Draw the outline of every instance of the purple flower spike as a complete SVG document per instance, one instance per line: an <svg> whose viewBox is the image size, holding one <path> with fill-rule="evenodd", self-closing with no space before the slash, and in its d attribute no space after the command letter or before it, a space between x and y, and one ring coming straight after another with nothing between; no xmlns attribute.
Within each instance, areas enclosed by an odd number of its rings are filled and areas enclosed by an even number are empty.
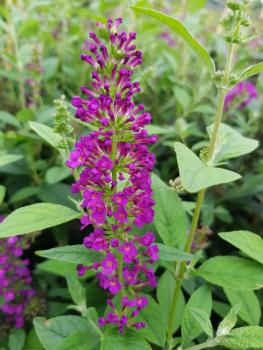
<svg viewBox="0 0 263 350"><path fill-rule="evenodd" d="M83 243L86 248L102 252L104 256L102 261L94 263L92 268L96 270L100 286L112 295L121 294L121 306L114 305L113 300L106 302L111 310L106 316L99 319L99 325L102 327L109 323L117 325L122 333L125 327L143 328L146 324L133 320L148 303L147 297L137 295L143 287L156 285L152 263L158 259L158 250L153 233L149 232L142 237L132 236L131 231L134 225L139 227L152 222L154 216L151 181L150 175L156 159L147 147L157 141L157 136L148 134L145 126L151 123L151 115L145 111L142 104L136 105L133 101L133 96L140 91L140 83L132 80L134 68L142 63L142 54L135 46L136 33L127 33L118 30L123 20L119 19L108 19L107 24L97 23L99 34L90 33L90 40L86 41L85 48L90 52L81 55L81 59L91 65L93 71L91 75L92 81L89 87L81 86L83 97L75 96L71 99L76 111L75 117L90 125L93 131L88 135L81 137L76 143L66 163L68 167L79 170L79 177L72 187L72 193L80 192L82 196L81 206L84 214L81 219L82 229L89 225L93 225L94 231L85 237ZM78 265L78 275L84 275L88 267Z"/></svg>

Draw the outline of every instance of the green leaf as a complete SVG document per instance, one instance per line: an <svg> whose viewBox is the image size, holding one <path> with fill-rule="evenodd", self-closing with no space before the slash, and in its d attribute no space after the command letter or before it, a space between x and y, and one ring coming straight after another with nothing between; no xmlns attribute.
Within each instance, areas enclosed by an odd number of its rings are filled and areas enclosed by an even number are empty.
<svg viewBox="0 0 263 350"><path fill-rule="evenodd" d="M198 259L200 256L196 254L185 253L185 252L173 247L162 244L157 244L159 250L158 255L159 253L159 258L160 260L169 261L186 261L191 260Z"/></svg>
<svg viewBox="0 0 263 350"><path fill-rule="evenodd" d="M23 350L42 350L44 349L39 341L35 331L34 328L27 334Z"/></svg>
<svg viewBox="0 0 263 350"><path fill-rule="evenodd" d="M102 254L96 251L88 249L82 245L68 245L62 247L52 248L47 250L37 251L35 253L40 256L50 259L66 262L79 264L90 265L102 259Z"/></svg>
<svg viewBox="0 0 263 350"><path fill-rule="evenodd" d="M13 329L10 333L8 341L9 350L22 350L25 342L26 335L24 330L22 329Z"/></svg>
<svg viewBox="0 0 263 350"><path fill-rule="evenodd" d="M208 188L216 185L230 182L234 181L240 178L241 176L234 172L220 168L211 167L207 165L202 161L188 148L183 144L179 142L175 142L175 150L177 155L177 159L181 181L183 186L188 192L193 193L198 192L202 189Z"/></svg>
<svg viewBox="0 0 263 350"><path fill-rule="evenodd" d="M19 121L16 119L17 118L8 112L6 111L0 111L0 121L4 123L4 124L8 124L16 127L19 127L20 125Z"/></svg>
<svg viewBox="0 0 263 350"><path fill-rule="evenodd" d="M183 318L182 323L182 337L183 341L182 344L186 345L193 339L198 337L202 331L202 329L199 323L193 315L191 311L192 308L196 308L201 310L205 312L209 318L211 313L212 305L212 300L210 288L206 286L202 286L197 289L194 292L191 296L184 310Z"/></svg>
<svg viewBox="0 0 263 350"><path fill-rule="evenodd" d="M57 183L66 178L69 176L70 176L70 172L69 168L65 167L51 167L47 172L45 178L47 183L49 184L53 184Z"/></svg>
<svg viewBox="0 0 263 350"><path fill-rule="evenodd" d="M5 154L0 156L0 167L4 166L11 163L16 162L22 159L23 157L23 156L15 154Z"/></svg>
<svg viewBox="0 0 263 350"><path fill-rule="evenodd" d="M261 309L259 301L254 291L246 290L236 290L232 289L224 288L225 293L228 299L232 306L237 305L235 304L240 304L240 308L238 312L239 317L250 325L259 325L259 323L261 316Z"/></svg>
<svg viewBox="0 0 263 350"><path fill-rule="evenodd" d="M190 12L195 12L199 10L204 7L205 7L205 6L207 2L207 0L188 0L187 3L187 10Z"/></svg>
<svg viewBox="0 0 263 350"><path fill-rule="evenodd" d="M50 273L58 275L64 277L66 277L70 275L76 278L77 278L77 264L64 262L64 261L51 260L47 260L37 265L37 269Z"/></svg>
<svg viewBox="0 0 263 350"><path fill-rule="evenodd" d="M55 350L89 350L94 349L94 348L98 343L98 337L91 337L89 333L88 335L87 332L78 332L67 337Z"/></svg>
<svg viewBox="0 0 263 350"><path fill-rule="evenodd" d="M4 186L0 185L0 205L1 205L4 199L6 192L6 188Z"/></svg>
<svg viewBox="0 0 263 350"><path fill-rule="evenodd" d="M46 350L57 350L62 345L66 338L80 332L85 332L92 340L92 337L97 337L97 335L92 328L87 320L81 317L77 316L60 316L48 320L43 317L36 317L34 320L34 326L38 337L41 343Z"/></svg>
<svg viewBox="0 0 263 350"><path fill-rule="evenodd" d="M239 78L238 82L239 81L242 81L250 77L259 73L263 72L263 62L259 62L261 63L256 64L252 66L251 66L244 71Z"/></svg>
<svg viewBox="0 0 263 350"><path fill-rule="evenodd" d="M208 314L204 310L197 308L190 308L190 311L192 315L199 325L204 333L208 335L208 337L212 338L213 336L213 328Z"/></svg>
<svg viewBox="0 0 263 350"><path fill-rule="evenodd" d="M165 321L166 331L167 331L173 296L176 284L175 279L171 272L167 270L162 275L159 279L157 287L157 298L160 305L160 309ZM178 309L177 307L175 322L173 326L173 330L174 332L178 329L181 324L184 309L185 305L185 301L184 296L181 290L180 290L178 302Z"/></svg>
<svg viewBox="0 0 263 350"><path fill-rule="evenodd" d="M247 255L253 259L263 264L263 239L258 235L248 231L231 231L229 232L225 232L219 233L220 237L234 246L239 249Z"/></svg>
<svg viewBox="0 0 263 350"><path fill-rule="evenodd" d="M219 130L217 139L217 143L213 157L214 158L210 161L215 165L225 160L232 158L238 157L242 155L247 154L253 151L258 147L259 143L258 141L253 139L242 136L241 134L231 127L223 123L221 123ZM206 128L210 137L213 129L213 125Z"/></svg>
<svg viewBox="0 0 263 350"><path fill-rule="evenodd" d="M152 343L160 346L164 346L166 337L165 322L161 310L160 306L154 299L147 295L148 303L147 307L140 311L140 316L138 316L138 320L146 323L147 327L138 331L140 335L147 339L148 341Z"/></svg>
<svg viewBox="0 0 263 350"><path fill-rule="evenodd" d="M163 13L147 8L140 7L134 6L130 7L136 12L146 14L154 18L170 27L174 32L178 35L196 52L206 65L209 70L211 75L214 75L215 71L215 67L214 63L212 59L207 51L191 33L184 25L183 23L176 19Z"/></svg>
<svg viewBox="0 0 263 350"><path fill-rule="evenodd" d="M262 265L250 260L238 257L232 256L217 256L207 260L197 269L196 274L211 283L222 287L235 289L246 290L251 290L259 288L263 285L263 269Z"/></svg>
<svg viewBox="0 0 263 350"><path fill-rule="evenodd" d="M100 350L150 350L152 349L145 339L137 333L134 331L130 330L126 331L123 335L119 333L119 331L114 329L105 333L102 339L102 342Z"/></svg>
<svg viewBox="0 0 263 350"><path fill-rule="evenodd" d="M41 123L35 122L30 121L29 124L30 128L34 131L43 139L49 144L55 148L57 148L59 144L63 141L63 139L59 134L54 132L53 129Z"/></svg>
<svg viewBox="0 0 263 350"><path fill-rule="evenodd" d="M232 308L230 310L224 318L220 323L217 330L216 335L220 337L221 336L227 335L236 324L237 322L237 314L239 310L240 307L241 306L237 304Z"/></svg>
<svg viewBox="0 0 263 350"><path fill-rule="evenodd" d="M68 222L79 217L79 213L67 207L61 205L48 203L38 203L34 204L20 208L11 213L0 226L0 237L8 237L16 235L20 235L30 233L59 225L63 223Z"/></svg>
<svg viewBox="0 0 263 350"><path fill-rule="evenodd" d="M178 247L184 243L186 239L187 224L186 217L182 202L173 190L166 185L157 175L153 174L152 178L155 204L155 214L154 223L159 234L161 238L166 245L174 246Z"/></svg>
<svg viewBox="0 0 263 350"><path fill-rule="evenodd" d="M220 344L230 349L241 350L257 349L261 350L262 349L263 341L263 327L255 326L246 326L248 327L243 327L237 328L232 330L226 338L223 338Z"/></svg>
<svg viewBox="0 0 263 350"><path fill-rule="evenodd" d="M71 276L67 276L66 278L69 292L71 296L73 301L75 304L84 308L86 307L86 290L78 279Z"/></svg>
<svg viewBox="0 0 263 350"><path fill-rule="evenodd" d="M37 186L28 186L22 188L16 192L14 194L11 198L10 201L12 203L16 203L22 201L38 194L40 190L41 189Z"/></svg>

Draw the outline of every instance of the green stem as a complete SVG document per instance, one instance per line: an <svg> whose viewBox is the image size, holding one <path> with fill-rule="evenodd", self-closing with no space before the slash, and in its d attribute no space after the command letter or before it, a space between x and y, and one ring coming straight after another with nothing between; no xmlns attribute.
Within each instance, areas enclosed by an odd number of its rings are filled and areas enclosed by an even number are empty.
<svg viewBox="0 0 263 350"><path fill-rule="evenodd" d="M212 163L214 152L215 152L218 134L223 112L225 96L227 92L227 86L228 86L232 60L233 54L233 44L230 44L229 51L224 74L223 81L223 86L219 87L215 120L210 142L208 149L208 163ZM172 343L173 327L175 322L176 316L177 307L179 296L180 291L186 270L187 262L183 261L178 264L178 275L174 292L172 302L168 325L166 348L168 350L172 350ZM198 194L189 234L184 248L184 252L189 253L192 245L199 220L205 193L205 189L202 189Z"/></svg>
<svg viewBox="0 0 263 350"><path fill-rule="evenodd" d="M16 31L15 24L13 20L14 16L13 11L12 0L10 4L9 3L10 8L10 12L9 25L10 30L9 33L14 46L14 53L16 58L16 62L18 74L19 97L20 101L20 106L21 108L25 108L25 93L24 84L23 69L23 65L21 61L20 60L19 53L17 36Z"/></svg>

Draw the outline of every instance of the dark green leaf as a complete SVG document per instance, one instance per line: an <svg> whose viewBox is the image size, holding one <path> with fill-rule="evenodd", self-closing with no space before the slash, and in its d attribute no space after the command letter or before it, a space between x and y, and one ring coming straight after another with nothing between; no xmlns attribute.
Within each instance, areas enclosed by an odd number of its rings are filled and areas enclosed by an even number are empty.
<svg viewBox="0 0 263 350"><path fill-rule="evenodd" d="M97 262L102 259L103 255L100 253L96 251L88 249L82 245L69 245L67 246L66 246L54 248L47 250L37 251L36 254L42 257L55 260L72 263L88 265L92 264L95 262Z"/></svg>
<svg viewBox="0 0 263 350"><path fill-rule="evenodd" d="M8 343L9 347L9 350L22 350L25 342L26 335L24 330L22 329L15 329L10 332Z"/></svg>

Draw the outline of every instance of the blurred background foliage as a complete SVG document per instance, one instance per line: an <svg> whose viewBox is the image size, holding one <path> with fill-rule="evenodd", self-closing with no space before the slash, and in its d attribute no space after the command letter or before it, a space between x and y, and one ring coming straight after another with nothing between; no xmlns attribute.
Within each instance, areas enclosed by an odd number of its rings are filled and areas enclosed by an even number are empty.
<svg viewBox="0 0 263 350"><path fill-rule="evenodd" d="M216 90L208 75L206 68L202 66L193 52L165 26L147 17L136 15L128 6L134 4L163 11L182 20L212 55L218 69L224 65L226 49L219 20L224 10L224 0L155 0L149 1L93 0L3 0L0 6L0 173L0 189L1 215L6 215L19 207L38 202L58 203L73 207L74 203L69 199L72 177L64 165L60 154L30 128L29 122L38 122L52 127L55 111L54 100L64 95L71 111L70 100L73 95L79 94L79 87L90 83L90 68L78 58L85 51L89 32L94 27L97 20L103 20L107 17L122 17L127 31L137 31L137 45L144 54L143 68L137 71L137 79L141 82L142 90L137 99L152 114L153 122L148 131L159 134L159 141L152 149L157 158L155 171L166 183L177 178L178 172L173 144L178 139L198 153L207 144L203 140L207 138L206 127L213 122L216 98ZM262 204L263 198L263 150L260 146L254 153L230 162L232 170L245 175L237 183L218 186L208 191L203 209L200 229L208 233L208 254L226 254L226 247L210 232L229 231L237 227L262 234L263 218ZM263 103L263 85L262 74L251 80L256 86L259 96L243 109L237 108L238 100L224 115L224 120L244 135L262 141ZM252 21L248 43L240 47L235 54L238 60L234 70L238 73L248 66L263 60L263 35L262 31L263 7L259 0L251 1L250 17ZM57 277L50 275L48 280L40 278L46 271L53 272L57 270L63 277L63 270L73 266L52 266L52 262L45 262L35 272L43 292L52 286L49 307L49 317L64 312L66 304L56 297L68 299L66 288L60 288ZM33 258L35 249L43 249L63 244L81 242L82 238L78 221L50 230L37 237L28 255ZM100 294L104 295L95 284L89 284L90 305L101 304ZM73 121L75 135L86 134L88 130ZM195 201L193 196L182 194L183 199ZM15 162L11 162L12 157L17 157Z"/></svg>

